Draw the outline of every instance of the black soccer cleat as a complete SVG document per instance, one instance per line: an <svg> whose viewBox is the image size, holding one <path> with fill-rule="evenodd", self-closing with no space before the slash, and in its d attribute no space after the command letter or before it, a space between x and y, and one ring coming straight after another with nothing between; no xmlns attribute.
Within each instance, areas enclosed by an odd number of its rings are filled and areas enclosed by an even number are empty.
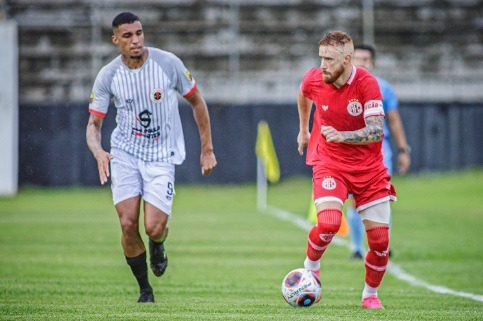
<svg viewBox="0 0 483 321"><path fill-rule="evenodd" d="M165 249L164 245L164 241L160 243L154 242L153 240L149 239L150 262L150 266L155 276L159 277L163 275L167 267L168 263L168 258Z"/></svg>
<svg viewBox="0 0 483 321"><path fill-rule="evenodd" d="M153 291L149 289L147 290L141 290L140 295L140 296L137 302L140 303L155 303Z"/></svg>

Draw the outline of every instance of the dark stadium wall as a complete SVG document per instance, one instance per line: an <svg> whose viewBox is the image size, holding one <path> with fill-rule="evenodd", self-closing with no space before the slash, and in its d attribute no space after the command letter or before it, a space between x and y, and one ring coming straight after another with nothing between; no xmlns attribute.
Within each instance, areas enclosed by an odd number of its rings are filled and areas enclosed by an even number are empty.
<svg viewBox="0 0 483 321"><path fill-rule="evenodd" d="M281 168L281 179L299 175L310 176L310 168L305 165L305 157L300 157L297 151L298 113L295 105L223 105L209 104L214 146L218 162L216 170L208 177L202 177L199 162L200 145L198 131L189 106L182 103L180 110L186 142L187 158L183 164L177 167L176 177L177 183L235 183L254 182L256 178L256 160L254 149L256 139L257 125L260 120L266 120L269 124ZM84 185L91 186L99 185L97 167L94 159L85 143L85 130L88 118L87 105L78 103L69 103L54 105L20 104L19 157L19 185L68 186ZM402 103L400 109L409 143L412 147L412 163L410 173L414 174L429 171L444 171L483 166L483 144L481 124L483 123L483 106L479 104L418 104ZM104 148L109 149L109 135L115 125L114 120L115 110L113 107L104 122L102 139Z"/></svg>

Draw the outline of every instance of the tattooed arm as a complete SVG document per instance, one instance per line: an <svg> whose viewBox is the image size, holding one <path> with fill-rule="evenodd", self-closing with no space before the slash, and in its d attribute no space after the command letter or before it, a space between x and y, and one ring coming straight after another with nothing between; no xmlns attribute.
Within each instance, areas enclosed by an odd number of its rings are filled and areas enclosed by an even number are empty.
<svg viewBox="0 0 483 321"><path fill-rule="evenodd" d="M381 141L383 138L383 132L384 116L371 116L366 118L365 119L366 127L353 131L338 131L330 126L322 126L322 135L326 137L327 142L343 143L356 144L366 144Z"/></svg>

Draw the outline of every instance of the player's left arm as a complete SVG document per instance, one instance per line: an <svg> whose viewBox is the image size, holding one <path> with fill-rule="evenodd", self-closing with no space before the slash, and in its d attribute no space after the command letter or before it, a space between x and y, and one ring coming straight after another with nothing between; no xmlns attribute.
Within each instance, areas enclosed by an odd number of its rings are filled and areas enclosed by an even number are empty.
<svg viewBox="0 0 483 321"><path fill-rule="evenodd" d="M321 130L327 141L329 142L355 144L359 145L372 143L381 141L384 136L384 112L382 100L382 95L376 79L373 76L365 78L364 82L360 82L361 98L361 102L363 102L363 114L365 125L365 127L352 131L339 131L330 126L322 126Z"/></svg>
<svg viewBox="0 0 483 321"><path fill-rule="evenodd" d="M214 168L217 164L216 158L213 151L213 146L211 133L210 120L207 105L200 92L196 89L190 96L186 98L191 105L193 110L193 115L199 130L200 137L201 143L201 150L200 163L202 171L202 175L209 175Z"/></svg>
<svg viewBox="0 0 483 321"><path fill-rule="evenodd" d="M343 143L356 144L365 144L377 142L381 141L383 137L384 116L369 116L365 118L365 127L354 131L339 131L335 129L331 126L322 126L322 135L326 137L327 142Z"/></svg>

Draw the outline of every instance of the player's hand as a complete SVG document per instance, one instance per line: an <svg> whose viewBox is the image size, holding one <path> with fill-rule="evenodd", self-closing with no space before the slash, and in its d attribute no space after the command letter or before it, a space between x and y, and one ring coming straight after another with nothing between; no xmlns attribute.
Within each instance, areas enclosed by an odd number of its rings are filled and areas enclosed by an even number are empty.
<svg viewBox="0 0 483 321"><path fill-rule="evenodd" d="M205 152L201 154L200 161L202 175L205 176L209 175L214 168L216 167L217 163L216 158L213 152L209 152Z"/></svg>
<svg viewBox="0 0 483 321"><path fill-rule="evenodd" d="M321 126L321 132L324 137L325 137L327 142L338 142L336 143L344 142L344 138L342 134L331 126Z"/></svg>
<svg viewBox="0 0 483 321"><path fill-rule="evenodd" d="M410 154L408 153L399 153L398 158L397 165L398 163L398 173L401 175L405 175L409 169L411 161L410 158Z"/></svg>
<svg viewBox="0 0 483 321"><path fill-rule="evenodd" d="M101 185L103 185L107 182L109 175L110 177L109 163L113 156L109 153L101 149L101 150L97 151L95 155L94 155L96 159L98 166L98 168L100 180Z"/></svg>
<svg viewBox="0 0 483 321"><path fill-rule="evenodd" d="M303 155L303 149L307 147L310 139L310 133L307 131L300 131L297 138L298 147L298 151L300 155Z"/></svg>

